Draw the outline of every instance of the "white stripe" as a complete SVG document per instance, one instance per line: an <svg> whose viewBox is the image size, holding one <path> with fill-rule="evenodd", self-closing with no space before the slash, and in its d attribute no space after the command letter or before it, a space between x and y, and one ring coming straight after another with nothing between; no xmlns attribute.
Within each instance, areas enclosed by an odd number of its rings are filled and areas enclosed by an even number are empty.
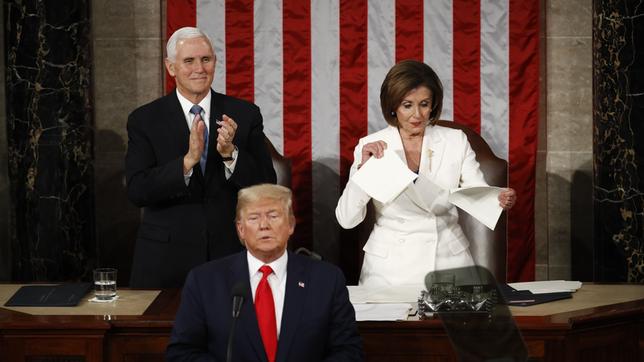
<svg viewBox="0 0 644 362"><path fill-rule="evenodd" d="M311 62L312 72L311 81L312 145L313 215L313 245L315 250L331 262L337 262L339 258L339 228L329 227L336 224L334 209L340 194L339 175L339 160L340 156L339 127L339 0L311 0Z"/></svg>
<svg viewBox="0 0 644 362"><path fill-rule="evenodd" d="M424 61L432 67L439 77L443 85L444 90L443 107L441 119L448 120L453 120L453 30L452 1L446 1L424 0L423 8L424 12L423 23L424 21L424 44L423 57Z"/></svg>
<svg viewBox="0 0 644 362"><path fill-rule="evenodd" d="M213 84L213 89L218 92L225 93L226 83L226 71L225 62L226 58L225 43L225 0L197 0L196 26L208 34L212 42L217 59Z"/></svg>
<svg viewBox="0 0 644 362"><path fill-rule="evenodd" d="M279 152L283 154L283 43L282 20L282 0L254 0L254 66L255 72L254 77L255 87L254 92L255 102L261 109L264 122L265 133Z"/></svg>
<svg viewBox="0 0 644 362"><path fill-rule="evenodd" d="M481 73L481 134L498 157L508 160L509 112L509 7L509 0L481 0L481 57L480 61Z"/></svg>
<svg viewBox="0 0 644 362"><path fill-rule="evenodd" d="M395 64L395 0L368 0L368 71L368 134L372 133L386 127L386 123L382 115L380 104L380 88L388 70Z"/></svg>

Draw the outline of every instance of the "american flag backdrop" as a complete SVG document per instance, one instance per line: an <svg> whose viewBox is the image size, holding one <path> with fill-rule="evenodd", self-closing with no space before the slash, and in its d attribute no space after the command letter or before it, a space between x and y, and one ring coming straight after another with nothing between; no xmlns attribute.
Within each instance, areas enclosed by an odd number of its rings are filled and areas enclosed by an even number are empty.
<svg viewBox="0 0 644 362"><path fill-rule="evenodd" d="M336 256L341 242L333 210L348 176L353 149L359 138L387 126L379 110L379 90L387 70L400 60L412 58L424 61L436 70L446 90L442 118L464 124L480 132L498 156L509 161L509 183L518 193L518 202L508 215L508 281L533 280L535 263L534 232L534 202L539 90L539 0L167 0L166 19L167 35L183 26L197 26L209 34L215 48L217 61L213 88L217 91L249 100L260 106L264 119L265 133L280 152L292 160L292 186L295 196L295 210L298 220L296 237L315 249ZM170 78L166 83L166 91L174 88Z"/></svg>

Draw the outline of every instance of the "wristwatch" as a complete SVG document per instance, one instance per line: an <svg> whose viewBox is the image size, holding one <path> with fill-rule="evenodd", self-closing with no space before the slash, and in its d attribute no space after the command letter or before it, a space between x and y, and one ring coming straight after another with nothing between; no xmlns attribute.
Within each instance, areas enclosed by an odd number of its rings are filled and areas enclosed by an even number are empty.
<svg viewBox="0 0 644 362"><path fill-rule="evenodd" d="M238 154L238 150L236 146L235 146L233 151L231 155L227 157L222 156L222 161L228 162L226 161L231 161L235 160Z"/></svg>

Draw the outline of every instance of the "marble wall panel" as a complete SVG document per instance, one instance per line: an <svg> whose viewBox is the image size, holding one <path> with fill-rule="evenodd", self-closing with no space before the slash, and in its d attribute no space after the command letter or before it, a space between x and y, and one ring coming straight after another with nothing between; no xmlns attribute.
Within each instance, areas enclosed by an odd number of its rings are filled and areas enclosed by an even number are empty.
<svg viewBox="0 0 644 362"><path fill-rule="evenodd" d="M4 85L0 89L0 281L6 281L11 280L11 264L10 221L10 184L8 174L8 153L6 152L8 148L7 138L6 115L5 103L6 95ZM0 27L0 69L5 69L4 30L4 27ZM0 84L5 85L5 73L3 70L0 74ZM4 19L4 7L0 5L0 19Z"/></svg>
<svg viewBox="0 0 644 362"><path fill-rule="evenodd" d="M644 283L644 208L644 125L644 53L644 8L634 1L595 0L593 20L594 48L593 61L594 99L594 165L595 247L598 265L597 276L599 280L636 282Z"/></svg>
<svg viewBox="0 0 644 362"><path fill-rule="evenodd" d="M96 247L95 243L92 151L91 68L89 0L54 2L20 1L5 1L6 106L9 173L11 193L11 211L12 277L14 281L90 279L95 259Z"/></svg>

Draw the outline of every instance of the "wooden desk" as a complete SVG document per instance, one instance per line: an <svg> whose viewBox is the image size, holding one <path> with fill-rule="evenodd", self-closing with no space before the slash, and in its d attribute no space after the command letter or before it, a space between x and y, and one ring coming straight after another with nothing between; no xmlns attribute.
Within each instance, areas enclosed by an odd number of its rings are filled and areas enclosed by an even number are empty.
<svg viewBox="0 0 644 362"><path fill-rule="evenodd" d="M164 290L142 316L105 315L101 316L60 315L56 316L35 316L0 308L0 361L162 361L180 298L178 290ZM515 307L511 309L533 359L547 361L644 361L644 285L599 285L587 284L571 299L525 308ZM457 361L440 320L394 322L360 322L359 328L363 338L368 361Z"/></svg>

